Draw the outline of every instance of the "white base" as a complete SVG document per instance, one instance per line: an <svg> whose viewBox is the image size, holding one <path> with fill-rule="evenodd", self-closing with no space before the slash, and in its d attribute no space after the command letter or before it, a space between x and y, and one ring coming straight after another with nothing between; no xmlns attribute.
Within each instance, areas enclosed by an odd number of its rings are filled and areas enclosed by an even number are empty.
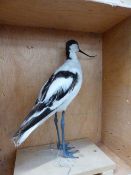
<svg viewBox="0 0 131 175"><path fill-rule="evenodd" d="M49 146L40 146L23 149L21 149L17 151L16 162L15 166L14 175L92 175L100 173L103 175L113 175L113 171L115 168L115 164L111 159L106 156L104 152L100 150L97 146L88 140L87 139L85 140L80 140L72 142L71 141L71 145L75 146L80 152L76 154L79 158L80 159L69 159L61 157L61 152L54 148L55 149L49 149Z"/></svg>

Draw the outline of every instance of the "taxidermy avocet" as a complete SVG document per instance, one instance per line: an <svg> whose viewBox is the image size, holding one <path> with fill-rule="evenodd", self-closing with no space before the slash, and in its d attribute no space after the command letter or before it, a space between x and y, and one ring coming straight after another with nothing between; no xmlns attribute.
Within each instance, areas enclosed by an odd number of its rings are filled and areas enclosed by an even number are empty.
<svg viewBox="0 0 131 175"><path fill-rule="evenodd" d="M78 93L81 87L83 78L82 73L82 71L80 63L77 57L77 52L80 52L84 54L89 57L95 57L93 56L87 55L87 54L80 50L78 42L74 40L70 40L66 42L66 60L63 65L58 68L55 72L43 86L41 89L35 104L34 106L23 122L18 130L14 136L13 139L15 146L17 147L22 144L31 133L39 126L43 123L50 117L54 115L54 121L57 133L57 148L62 150L63 156L67 158L75 158L77 157L73 155L77 151L71 151L72 146L71 148L65 141L64 135L65 135L64 129L65 124L64 120L65 112L68 106L76 96ZM59 129L58 124L57 112L62 112L61 123L61 135L62 139L60 139Z"/></svg>

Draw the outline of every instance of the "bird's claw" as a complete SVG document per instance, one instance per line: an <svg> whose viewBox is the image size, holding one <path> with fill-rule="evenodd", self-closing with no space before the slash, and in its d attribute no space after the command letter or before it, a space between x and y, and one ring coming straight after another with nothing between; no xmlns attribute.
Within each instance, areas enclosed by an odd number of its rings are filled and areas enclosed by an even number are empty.
<svg viewBox="0 0 131 175"><path fill-rule="evenodd" d="M69 145L68 141L65 145L65 149L68 150L74 149L76 147L70 146ZM60 150L63 150L63 145L61 144L57 144L57 148Z"/></svg>
<svg viewBox="0 0 131 175"><path fill-rule="evenodd" d="M78 152L78 150L70 152L66 150L65 152L63 149L63 157L68 158L80 158L78 156L74 156L74 154Z"/></svg>

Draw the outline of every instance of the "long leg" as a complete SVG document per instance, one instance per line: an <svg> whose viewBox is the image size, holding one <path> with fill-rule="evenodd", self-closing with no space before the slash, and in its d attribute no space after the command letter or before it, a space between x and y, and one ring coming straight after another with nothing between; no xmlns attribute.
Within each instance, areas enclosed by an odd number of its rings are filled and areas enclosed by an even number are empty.
<svg viewBox="0 0 131 175"><path fill-rule="evenodd" d="M60 136L59 132L58 123L57 113L55 113L54 121L57 133L57 148L60 149Z"/></svg>
<svg viewBox="0 0 131 175"><path fill-rule="evenodd" d="M55 113L54 121L57 133L57 149L58 149L62 150L63 148L60 140L60 136L58 124L58 120L57 113ZM65 148L66 150L70 150L71 149L75 147L71 147L70 148L69 143L65 143Z"/></svg>
<svg viewBox="0 0 131 175"><path fill-rule="evenodd" d="M79 157L74 157L76 156L72 155L78 151L74 151L70 152L66 149L65 134L65 122L64 118L65 114L65 111L63 111L62 114L61 123L62 137L62 144L63 156L67 158L77 158Z"/></svg>
<svg viewBox="0 0 131 175"><path fill-rule="evenodd" d="M65 111L63 111L62 114L61 123L62 137L62 144L63 152L65 152L65 132L64 134L65 130L65 123L64 119Z"/></svg>

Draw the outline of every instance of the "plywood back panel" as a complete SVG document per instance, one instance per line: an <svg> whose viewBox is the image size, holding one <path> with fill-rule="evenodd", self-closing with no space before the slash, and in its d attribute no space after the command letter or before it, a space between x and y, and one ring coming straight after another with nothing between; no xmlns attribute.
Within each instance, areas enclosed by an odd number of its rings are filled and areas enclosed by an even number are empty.
<svg viewBox="0 0 131 175"><path fill-rule="evenodd" d="M70 106L66 114L66 138L69 139L88 137L97 143L100 139L101 131L101 36L96 34L80 33L61 31L37 29L1 26L0 29L0 105L0 141L1 167L0 169L4 175L11 175L13 168L13 163L15 156L15 149L10 139L13 134L20 125L26 115L30 110L42 85L54 71L57 68L64 62L65 56L65 42L70 39L76 39L80 44L81 49L90 54L97 54L97 56L94 60L90 61L83 55L79 54L79 57L83 58L81 62L84 74L84 82L81 90L78 96ZM56 141L56 134L53 122L53 119L50 119L30 136L23 145L23 147L45 144Z"/></svg>
<svg viewBox="0 0 131 175"><path fill-rule="evenodd" d="M118 25L104 34L103 41L103 131L102 129L104 143L114 151L122 158L128 162L131 166L131 17Z"/></svg>

